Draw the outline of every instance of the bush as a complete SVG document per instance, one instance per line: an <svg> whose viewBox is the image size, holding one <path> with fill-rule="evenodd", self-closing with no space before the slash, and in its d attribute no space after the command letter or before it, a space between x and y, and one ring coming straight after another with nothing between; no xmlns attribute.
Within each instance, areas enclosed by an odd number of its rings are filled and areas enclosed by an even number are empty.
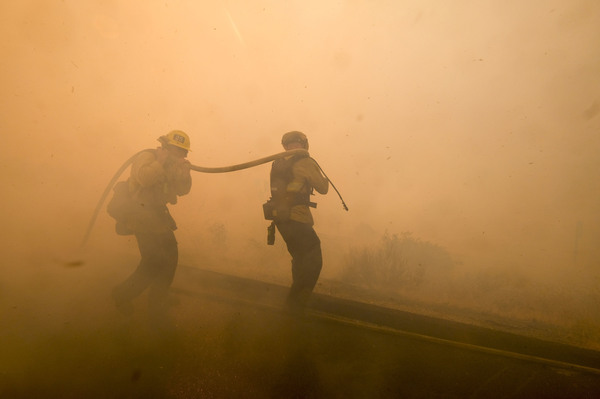
<svg viewBox="0 0 600 399"><path fill-rule="evenodd" d="M342 280L355 284L381 288L417 287L421 285L429 274L447 270L453 267L454 263L449 254L442 248L436 245L413 238L410 233L402 233L401 235L385 233L377 247L373 248L351 249L343 262Z"/></svg>

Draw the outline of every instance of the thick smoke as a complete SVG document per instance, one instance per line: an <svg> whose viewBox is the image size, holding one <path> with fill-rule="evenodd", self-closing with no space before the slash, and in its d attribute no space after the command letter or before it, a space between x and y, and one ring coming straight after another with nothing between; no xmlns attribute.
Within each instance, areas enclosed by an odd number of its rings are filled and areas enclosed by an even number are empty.
<svg viewBox="0 0 600 399"><path fill-rule="evenodd" d="M319 289L327 291L331 281L357 283L349 271L365 268L347 259L376 259L407 247L443 253L444 269L434 263L411 288L400 283L396 291L370 280L372 296L390 289L394 295L437 304L443 303L519 319L541 319L552 324L571 316L566 326L582 345L600 346L600 328L594 318L599 298L592 288L598 280L600 145L600 5L596 1L456 2L408 0L400 2L320 1L191 2L19 1L0 4L3 61L0 66L3 144L0 166L3 186L2 247L5 258L0 288L3 312L15 326L39 335L60 330L72 314L86 322L112 318L108 291L131 271L137 261L135 241L114 235L112 221L101 211L87 247L78 253L78 246L98 200L113 174L135 151L157 146L156 137L178 128L192 136L191 163L202 166L226 166L280 152L281 133L299 129L309 136L311 153L339 189L351 211L345 212L334 191L317 199L316 228L323 242L325 264ZM222 175L195 174L192 192L173 207L182 264L289 284L289 259L280 238L273 249L265 245L267 222L263 220L261 206L269 194L267 164L253 169ZM99 313L95 318L81 310L93 306ZM412 253L411 264L421 266Z"/></svg>

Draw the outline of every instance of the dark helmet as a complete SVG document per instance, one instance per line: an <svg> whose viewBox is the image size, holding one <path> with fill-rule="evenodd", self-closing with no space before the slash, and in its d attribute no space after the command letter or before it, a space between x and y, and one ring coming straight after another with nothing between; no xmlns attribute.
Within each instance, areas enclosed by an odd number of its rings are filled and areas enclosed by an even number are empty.
<svg viewBox="0 0 600 399"><path fill-rule="evenodd" d="M281 142L284 147L285 147L289 144L295 142L301 143L302 144L304 148L308 149L308 141L307 137L304 133L297 131L291 131L286 133L282 136L282 140Z"/></svg>

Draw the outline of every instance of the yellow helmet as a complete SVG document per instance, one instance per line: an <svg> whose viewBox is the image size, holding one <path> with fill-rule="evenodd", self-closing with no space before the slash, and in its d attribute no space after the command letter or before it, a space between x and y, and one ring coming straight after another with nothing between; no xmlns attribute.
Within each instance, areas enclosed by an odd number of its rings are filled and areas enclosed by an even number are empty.
<svg viewBox="0 0 600 399"><path fill-rule="evenodd" d="M173 130L166 135L159 137L158 141L166 145L172 145L190 151L190 140L187 134L180 130Z"/></svg>

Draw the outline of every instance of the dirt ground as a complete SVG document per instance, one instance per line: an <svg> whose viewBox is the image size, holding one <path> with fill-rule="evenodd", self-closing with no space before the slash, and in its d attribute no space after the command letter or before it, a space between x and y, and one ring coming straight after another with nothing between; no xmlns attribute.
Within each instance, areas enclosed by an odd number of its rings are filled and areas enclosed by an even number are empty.
<svg viewBox="0 0 600 399"><path fill-rule="evenodd" d="M151 313L142 297L135 304L135 313L130 316L121 315L109 305L102 311L112 315L96 324L72 319L56 333L15 337L4 331L5 356L19 360L11 366L4 363L1 370L0 396L10 398L42 397L47 398L144 398L153 397L176 398L445 398L600 398L600 375L590 369L571 367L558 363L539 361L472 349L408 335L396 334L391 330L370 328L336 319L364 314L363 324L380 325L382 318L374 319L379 311L370 305L355 306L334 298L318 296L304 318L290 315L281 309L287 287L219 275L181 270L174 286L174 303L167 314ZM448 325L445 332L443 323L404 314L390 318L390 322L414 331L427 329L443 338L454 338L481 345L485 339L467 328L462 330L456 325ZM596 353L585 352L589 366L600 359ZM525 340L518 343L523 349L540 343Z"/></svg>

